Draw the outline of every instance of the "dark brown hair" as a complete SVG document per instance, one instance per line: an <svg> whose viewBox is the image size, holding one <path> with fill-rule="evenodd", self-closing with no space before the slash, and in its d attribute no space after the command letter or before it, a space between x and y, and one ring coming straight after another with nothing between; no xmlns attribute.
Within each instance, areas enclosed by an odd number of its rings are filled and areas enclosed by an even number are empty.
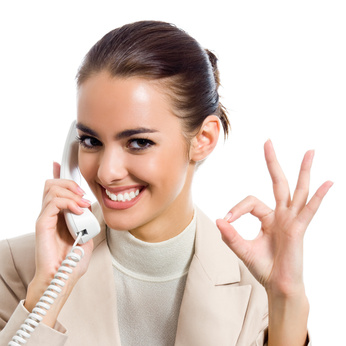
<svg viewBox="0 0 346 346"><path fill-rule="evenodd" d="M226 137L229 131L230 125L225 109L221 104L219 100L218 88L220 84L216 56L211 52L202 48L197 41L182 30L171 24L158 21L140 21L120 27L111 31L95 44L86 55L79 69L77 76L77 85L79 86L94 74L106 70L113 76L126 77L136 76L161 81L166 84L173 93L170 93L177 116L183 119L183 123L186 131L190 136L197 133L206 117L213 114L219 117Z"/></svg>

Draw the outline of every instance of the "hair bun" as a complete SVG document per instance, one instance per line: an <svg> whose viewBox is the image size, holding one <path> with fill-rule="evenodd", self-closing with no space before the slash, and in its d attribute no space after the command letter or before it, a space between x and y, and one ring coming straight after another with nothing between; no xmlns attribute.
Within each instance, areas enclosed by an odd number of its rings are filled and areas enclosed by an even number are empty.
<svg viewBox="0 0 346 346"><path fill-rule="evenodd" d="M218 60L218 59L214 53L207 49L205 49L206 52L212 67L215 81L217 90L220 85L220 76L217 64Z"/></svg>

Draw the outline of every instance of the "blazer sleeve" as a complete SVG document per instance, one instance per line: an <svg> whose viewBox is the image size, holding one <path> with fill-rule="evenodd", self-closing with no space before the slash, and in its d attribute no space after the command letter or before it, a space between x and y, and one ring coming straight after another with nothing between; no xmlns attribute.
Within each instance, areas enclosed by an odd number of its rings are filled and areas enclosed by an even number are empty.
<svg viewBox="0 0 346 346"><path fill-rule="evenodd" d="M29 315L23 304L26 296L28 280L32 274L28 272L33 272L33 268L29 269L30 263L34 265L34 259L28 261L27 255L31 257L30 251L27 247L31 240L25 236L15 240L14 242L6 240L0 242L0 346L6 346ZM57 323L54 329L47 326L41 323L36 328L32 335L28 340L26 345L31 346L41 346L45 345L60 346L64 345L67 339L67 334L65 329L61 324ZM16 268L21 268L21 272ZM27 272L24 271L27 267Z"/></svg>
<svg viewBox="0 0 346 346"><path fill-rule="evenodd" d="M268 328L266 327L265 329L260 332L258 336L254 345L252 346L267 346L268 344Z"/></svg>
<svg viewBox="0 0 346 346"><path fill-rule="evenodd" d="M256 343L252 346L268 346L268 328L266 328L262 331L261 331L256 340ZM310 338L309 331L308 333L306 343L305 345L308 346L312 346L311 340Z"/></svg>

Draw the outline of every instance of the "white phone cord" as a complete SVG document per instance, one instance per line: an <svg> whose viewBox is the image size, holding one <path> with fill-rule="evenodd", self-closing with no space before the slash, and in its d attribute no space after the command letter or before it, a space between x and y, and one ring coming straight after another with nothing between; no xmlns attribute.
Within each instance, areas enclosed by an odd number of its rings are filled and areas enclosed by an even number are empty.
<svg viewBox="0 0 346 346"><path fill-rule="evenodd" d="M76 246L82 235L82 231L78 235L72 248L62 263L50 284L32 311L16 333L8 344L8 346L19 346L27 343L27 340L46 314L66 283L60 279L67 280L72 272L73 271L71 267L75 268L77 264L84 256L84 251L82 247ZM76 250L80 250L81 256L74 252Z"/></svg>

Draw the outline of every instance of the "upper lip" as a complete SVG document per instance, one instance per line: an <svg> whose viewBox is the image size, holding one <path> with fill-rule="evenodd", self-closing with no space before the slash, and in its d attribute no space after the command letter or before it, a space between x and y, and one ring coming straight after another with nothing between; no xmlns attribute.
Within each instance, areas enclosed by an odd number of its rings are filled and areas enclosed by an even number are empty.
<svg viewBox="0 0 346 346"><path fill-rule="evenodd" d="M103 188L108 191L115 194L132 189L138 189L140 190L144 188L145 187L144 185L136 184L134 185L123 186L115 187L108 187L101 185L102 187Z"/></svg>

